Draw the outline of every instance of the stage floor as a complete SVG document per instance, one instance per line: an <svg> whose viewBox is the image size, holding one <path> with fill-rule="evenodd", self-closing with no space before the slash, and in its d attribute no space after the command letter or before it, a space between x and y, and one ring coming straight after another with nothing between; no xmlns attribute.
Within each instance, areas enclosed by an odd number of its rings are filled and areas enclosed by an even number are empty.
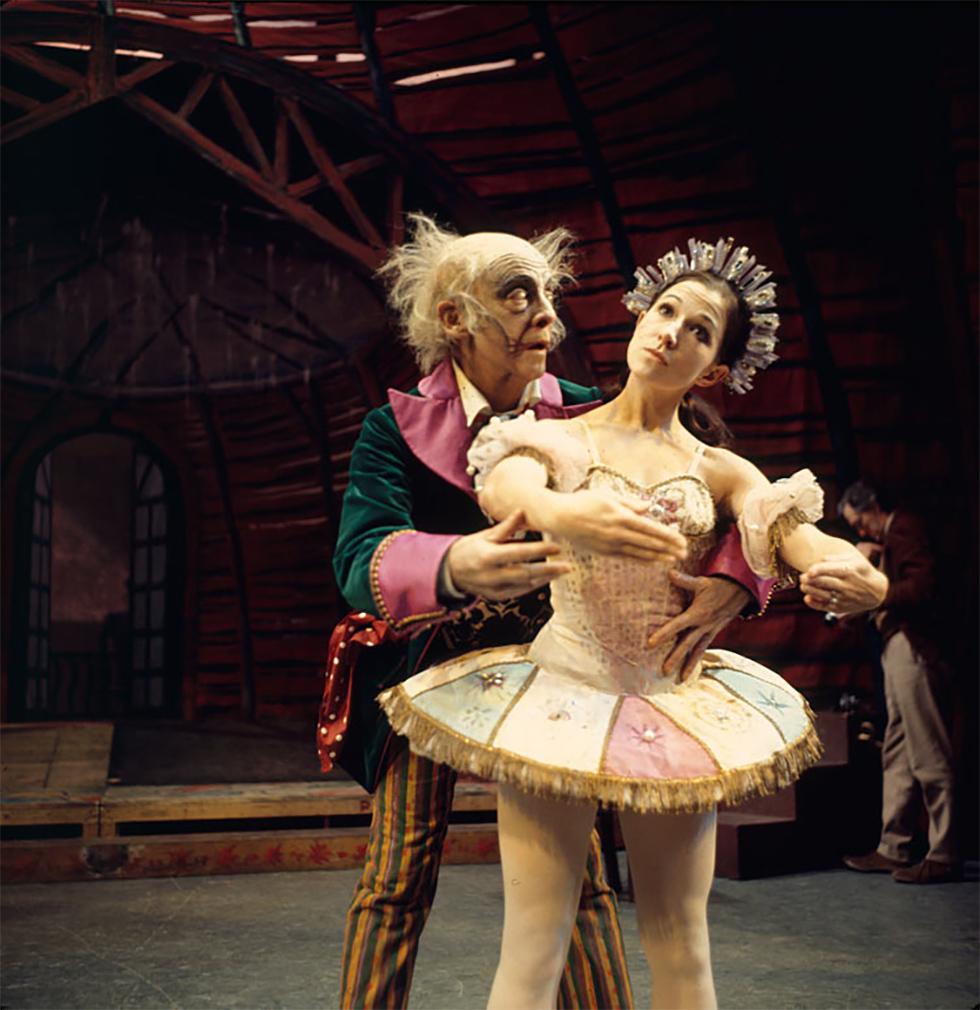
<svg viewBox="0 0 980 1010"><path fill-rule="evenodd" d="M338 1006L338 972L344 913L356 880L356 870L18 886L4 888L0 900L3 922L2 1004L18 1010L124 1007L134 1010L233 1008L300 1010ZM720 1005L727 1010L869 1008L972 1008L979 1002L977 882L920 887L895 884L887 875L860 876L843 869L751 881L715 880L711 902L713 961ZM411 1005L420 1010L475 1010L484 1007L496 958L502 908L498 865L445 867L418 960ZM633 906L624 905L622 919L638 1007L649 1006L649 984L638 941Z"/></svg>

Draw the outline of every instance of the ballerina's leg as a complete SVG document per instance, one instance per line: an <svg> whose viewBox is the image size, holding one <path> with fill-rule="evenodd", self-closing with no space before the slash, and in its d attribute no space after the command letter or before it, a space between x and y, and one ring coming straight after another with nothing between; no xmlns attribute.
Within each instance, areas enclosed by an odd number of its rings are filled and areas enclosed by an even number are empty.
<svg viewBox="0 0 980 1010"><path fill-rule="evenodd" d="M561 801L533 796L501 782L498 792L498 824L504 892L504 918L500 958L489 998L488 1010L547 1010L556 1006L557 992L578 907L589 840L595 819L595 804Z"/></svg>
<svg viewBox="0 0 980 1010"><path fill-rule="evenodd" d="M639 814L625 811L619 814L629 858L641 942L652 972L652 1010L715 1010L717 1004L711 968L707 916L707 902L714 873L716 828L716 815L714 811L698 814Z"/></svg>

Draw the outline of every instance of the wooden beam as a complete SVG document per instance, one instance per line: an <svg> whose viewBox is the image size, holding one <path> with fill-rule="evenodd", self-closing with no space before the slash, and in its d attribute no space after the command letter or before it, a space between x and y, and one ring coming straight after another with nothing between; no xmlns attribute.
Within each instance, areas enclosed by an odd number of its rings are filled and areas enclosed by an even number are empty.
<svg viewBox="0 0 980 1010"><path fill-rule="evenodd" d="M403 205L404 197L404 176L398 171L392 178L388 194L387 216L386 220L387 232L390 242L393 246L401 244L404 240L405 228L404 209Z"/></svg>
<svg viewBox="0 0 980 1010"><path fill-rule="evenodd" d="M338 197L357 228L368 242L378 247L385 246L382 238L364 213L356 199L348 188L332 160L317 140L309 123L297 102L287 98L282 101L287 112L309 153L317 169Z"/></svg>
<svg viewBox="0 0 980 1010"><path fill-rule="evenodd" d="M281 191L248 165L236 158L178 116L145 95L132 91L122 96L122 100L133 109L174 137L192 148L222 171L289 215L298 223L346 255L359 267L371 274L380 263L382 252L351 237L307 205Z"/></svg>
<svg viewBox="0 0 980 1010"><path fill-rule="evenodd" d="M225 77L219 77L219 90L223 101L230 114L232 121L259 170L266 179L272 179L272 169L264 150L245 112Z"/></svg>
<svg viewBox="0 0 980 1010"><path fill-rule="evenodd" d="M116 59L111 19L104 16L95 18L93 24L91 49L88 54L86 81L89 98L93 103L110 97L115 91L115 63Z"/></svg>
<svg viewBox="0 0 980 1010"><path fill-rule="evenodd" d="M318 173L305 179L287 185L286 190L288 194L297 198L302 198L321 189L327 185L324 179Z"/></svg>
<svg viewBox="0 0 980 1010"><path fill-rule="evenodd" d="M169 60L192 64L252 81L276 94L288 94L330 120L332 129L351 132L369 148L400 166L406 177L423 181L429 192L463 230L479 230L499 224L499 215L486 205L466 184L420 142L395 128L361 101L283 60L270 60L266 55L243 47L216 42L213 37L154 21L122 18L115 21L116 43L124 48L153 50L164 53ZM4 12L4 44L30 47L38 39L59 39L84 44L90 43L92 14L81 15L48 5L41 10Z"/></svg>
<svg viewBox="0 0 980 1010"><path fill-rule="evenodd" d="M627 287L632 287L635 264L628 234L616 196L614 186L589 113L583 101L559 43L544 3L529 3L528 7L532 22L535 26L581 147L586 165L605 215L616 261Z"/></svg>
<svg viewBox="0 0 980 1010"><path fill-rule="evenodd" d="M289 191L289 173L290 169L288 128L289 122L281 103L276 101L276 122L274 152L273 175L274 180L279 187Z"/></svg>
<svg viewBox="0 0 980 1010"><path fill-rule="evenodd" d="M3 55L29 69L48 80L70 89L82 91L85 87L85 77L61 63L41 56L33 49L2 42L0 49Z"/></svg>
<svg viewBox="0 0 980 1010"><path fill-rule="evenodd" d="M213 72L204 71L197 79L191 87L176 114L179 119L186 120L192 114L210 87L216 76Z"/></svg>
<svg viewBox="0 0 980 1010"><path fill-rule="evenodd" d="M369 154L336 166L338 171L345 180L387 164L387 160L384 156L376 154Z"/></svg>
<svg viewBox="0 0 980 1010"><path fill-rule="evenodd" d="M354 2L353 7L362 51L367 60L371 84L379 114L391 126L396 126L396 117L393 100L383 69L382 61L375 37L376 18L374 4L364 2Z"/></svg>
<svg viewBox="0 0 980 1010"><path fill-rule="evenodd" d="M155 76L174 65L172 61L164 60L147 59L143 65L128 73L116 79L116 91L120 92L128 90Z"/></svg>
<svg viewBox="0 0 980 1010"><path fill-rule="evenodd" d="M28 111L42 104L39 100L24 95L6 86L0 85L0 100L6 103Z"/></svg>
<svg viewBox="0 0 980 1010"><path fill-rule="evenodd" d="M386 165L389 161L382 155L367 155L336 166L337 172L345 180ZM327 184L322 175L318 173L304 179L291 183L287 187L288 194L301 198L322 188Z"/></svg>
<svg viewBox="0 0 980 1010"><path fill-rule="evenodd" d="M50 125L88 106L90 102L87 93L79 91L72 91L10 122L0 129L0 144L5 144L21 138Z"/></svg>

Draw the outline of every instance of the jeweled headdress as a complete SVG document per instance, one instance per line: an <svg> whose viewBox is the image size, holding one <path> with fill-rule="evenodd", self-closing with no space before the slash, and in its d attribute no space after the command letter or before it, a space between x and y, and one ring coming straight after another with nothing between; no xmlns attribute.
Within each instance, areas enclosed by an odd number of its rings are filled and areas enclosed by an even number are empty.
<svg viewBox="0 0 980 1010"><path fill-rule="evenodd" d="M634 316L649 308L661 291L684 274L704 271L713 273L725 280L750 310L751 329L745 352L731 366L724 383L736 393L743 394L751 389L753 376L779 358L774 352L779 319L776 313L776 286L768 280L773 273L755 259L744 246L733 249L734 239L720 239L714 244L691 238L688 243L689 254L683 253L676 247L658 259L656 268L651 265L636 270L637 286L623 297L623 302Z"/></svg>

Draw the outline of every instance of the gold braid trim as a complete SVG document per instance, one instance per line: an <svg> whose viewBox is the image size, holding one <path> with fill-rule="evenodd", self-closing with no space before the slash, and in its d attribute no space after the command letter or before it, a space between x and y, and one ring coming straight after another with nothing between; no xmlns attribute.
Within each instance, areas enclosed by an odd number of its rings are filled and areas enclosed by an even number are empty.
<svg viewBox="0 0 980 1010"><path fill-rule="evenodd" d="M797 571L786 564L779 555L779 551L784 541L798 526L809 522L805 514L797 507L793 506L774 520L768 529L768 540L770 563L770 570L778 580L774 589L782 589L796 585Z"/></svg>
<svg viewBox="0 0 980 1010"><path fill-rule="evenodd" d="M704 812L721 803L736 805L753 796L770 795L791 784L820 758L823 748L812 722L802 736L765 761L703 777L644 782L628 777L571 770L549 765L494 748L462 736L415 708L401 684L379 693L378 699L396 733L408 737L412 750L432 760L483 778L506 782L533 794L568 800L592 801L638 812Z"/></svg>

